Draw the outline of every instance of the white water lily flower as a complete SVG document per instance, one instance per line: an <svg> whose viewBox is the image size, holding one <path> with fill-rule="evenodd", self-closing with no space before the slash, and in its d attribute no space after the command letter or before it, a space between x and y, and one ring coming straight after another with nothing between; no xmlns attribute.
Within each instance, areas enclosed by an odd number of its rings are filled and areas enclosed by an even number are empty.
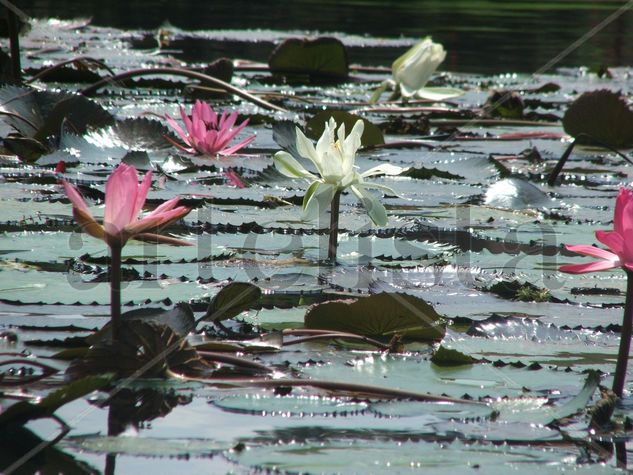
<svg viewBox="0 0 633 475"><path fill-rule="evenodd" d="M296 142L298 153L315 165L320 176L315 175L308 171L294 158L288 153L283 151L277 152L273 158L276 168L285 176L304 179L310 183L303 200L303 219L313 219L330 205L336 193L348 188L360 200L375 225L382 226L387 225L387 214L383 205L367 189L378 189L395 195L396 193L389 187L365 181L365 178L378 175L396 175L402 172L402 168L388 164L379 165L359 174L354 164L356 152L360 147L364 125L362 120L357 121L349 135L345 137L345 125L341 124L336 132L336 121L331 117L325 125L325 130L315 146L297 127L296 134Z"/></svg>
<svg viewBox="0 0 633 475"><path fill-rule="evenodd" d="M393 80L386 81L373 95L371 101L375 101L389 84L399 88L402 97L406 99L416 97L422 99L427 99L440 101L459 96L464 93L460 89L443 87L424 87L438 67L445 60L446 52L441 44L433 42L429 36L412 47L393 62L392 67Z"/></svg>

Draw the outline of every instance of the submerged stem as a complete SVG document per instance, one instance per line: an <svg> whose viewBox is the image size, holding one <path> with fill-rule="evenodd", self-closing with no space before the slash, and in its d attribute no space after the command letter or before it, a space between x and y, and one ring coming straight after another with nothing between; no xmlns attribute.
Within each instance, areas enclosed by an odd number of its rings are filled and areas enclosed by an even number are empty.
<svg viewBox="0 0 633 475"><path fill-rule="evenodd" d="M121 317L121 254L122 246L117 244L111 244L110 247L111 255L110 278L111 301L110 302L112 333L112 343L114 344L120 339Z"/></svg>
<svg viewBox="0 0 633 475"><path fill-rule="evenodd" d="M623 388L625 383L631 340L633 325L633 272L625 269L627 274L627 292L621 332L620 342L615 374L612 389L617 396L622 397Z"/></svg>
<svg viewBox="0 0 633 475"><path fill-rule="evenodd" d="M331 203L330 228L328 251L328 260L334 265L336 264L336 260L338 241L339 212L341 191L340 190L335 193Z"/></svg>

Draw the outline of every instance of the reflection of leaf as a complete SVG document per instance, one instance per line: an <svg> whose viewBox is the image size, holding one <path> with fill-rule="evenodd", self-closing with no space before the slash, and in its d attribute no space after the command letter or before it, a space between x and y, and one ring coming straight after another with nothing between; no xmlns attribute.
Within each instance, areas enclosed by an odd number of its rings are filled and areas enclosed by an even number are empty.
<svg viewBox="0 0 633 475"><path fill-rule="evenodd" d="M195 349L190 346L186 340L172 331L168 326L140 320L134 320L128 321L124 319L122 323L121 339L114 345L109 342L100 342L91 347L83 358L72 363L67 370L67 374L72 380L84 375L99 374L107 372L115 372L119 378L133 375L146 378L157 377L167 377L173 372L193 372L203 370L205 366Z"/></svg>
<svg viewBox="0 0 633 475"><path fill-rule="evenodd" d="M233 318L242 312L252 307L261 297L261 289L253 284L242 282L233 282L222 288L217 295L213 298L203 319L209 321L220 321Z"/></svg>
<svg viewBox="0 0 633 475"><path fill-rule="evenodd" d="M46 445L50 442L44 440L23 426L9 430L0 430L0 469L6 470L5 473L28 474L34 473L49 474L73 474L78 475L99 473L99 471L82 461L76 459L71 455L64 452L55 447ZM17 470L9 472L9 468ZM32 452L36 448L38 452Z"/></svg>
<svg viewBox="0 0 633 475"><path fill-rule="evenodd" d="M443 346L440 346L433 354L431 358L432 363L438 366L450 366L469 365L477 362L477 360L468 355L454 349L450 349Z"/></svg>
<svg viewBox="0 0 633 475"><path fill-rule="evenodd" d="M332 116L335 120L338 128L341 124L345 124L346 133L349 134L357 120L361 119L364 123L364 130L361 139L361 144L364 146L380 145L385 143L382 131L368 120L356 115L344 111L326 110L318 113L309 120L306 124L306 136L314 140L318 140L324 132L325 124Z"/></svg>
<svg viewBox="0 0 633 475"><path fill-rule="evenodd" d="M287 39L277 46L268 59L271 72L278 74L299 74L332 79L345 79L348 75L348 59L344 45L337 38L322 37L311 40L294 38Z"/></svg>
<svg viewBox="0 0 633 475"><path fill-rule="evenodd" d="M605 144L618 147L633 144L633 112L620 94L607 90L598 90L585 93L578 97L568 108L563 118L564 131L576 138L581 143L592 143L596 140Z"/></svg>
<svg viewBox="0 0 633 475"><path fill-rule="evenodd" d="M107 404L110 408L109 419L109 435L118 435L131 425L138 430L143 422L150 421L165 416L171 412L175 406L191 403L191 396L179 394L175 392L146 388L135 390L123 387L107 400Z"/></svg>
<svg viewBox="0 0 633 475"><path fill-rule="evenodd" d="M122 319L126 321L137 320L165 325L171 328L172 331L178 335L184 337L195 329L195 321L191 307L187 303L181 302L169 310L158 308L144 308L136 309L126 312L122 315ZM109 340L111 337L111 325L109 321L100 331L93 335L87 337L87 341L90 345L103 340Z"/></svg>
<svg viewBox="0 0 633 475"><path fill-rule="evenodd" d="M65 385L59 389L54 391L37 403L33 403L25 401L21 401L11 406L3 412L0 413L0 428L10 424L13 425L21 425L30 420L51 416L59 408L69 402L84 396L95 390L102 388L110 382L112 376L104 375L107 371L102 371L99 376L94 376L86 377Z"/></svg>
<svg viewBox="0 0 633 475"><path fill-rule="evenodd" d="M306 328L321 329L354 333L372 337L386 337L397 333L412 338L424 340L433 340L442 338L445 331L443 320L431 306L423 300L414 296L402 293L380 293L354 301L348 300L327 302L310 307L305 317L305 324Z"/></svg>

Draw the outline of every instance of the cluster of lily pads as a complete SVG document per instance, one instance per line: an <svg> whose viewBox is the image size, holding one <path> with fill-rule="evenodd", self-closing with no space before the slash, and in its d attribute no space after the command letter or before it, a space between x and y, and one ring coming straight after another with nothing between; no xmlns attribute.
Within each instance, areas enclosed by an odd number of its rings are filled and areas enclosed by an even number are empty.
<svg viewBox="0 0 633 475"><path fill-rule="evenodd" d="M105 242L109 252L106 264L110 289L110 323L83 341L80 350L54 355L71 361L66 371L67 385L39 402L16 402L0 412L0 427L19 427L33 418L52 417L60 405L100 388L113 393L106 403L112 409L123 400L122 381L156 377L187 381L221 382L236 388L274 388L276 395L304 386L331 394L350 394L374 400L408 400L480 407L479 401L384 387L304 378L235 353L281 345L301 344L308 341L342 341L387 355L405 353L411 341L439 342L446 334L446 322L431 305L420 298L400 292L384 292L358 298L315 303L305 312L305 328L286 328L283 332L239 331L226 323L265 299L255 282L232 282L222 288L207 304L202 316L195 320L191 306L183 301L167 311L136 309L122 314L122 249L133 240L175 246L191 246L195 243L181 231L188 226L181 221L196 205L195 197L187 194L148 204L149 189L162 187L170 177L170 158L161 163L159 179L150 170L139 180L138 170L150 160L127 152L106 179L103 194L65 173L74 145L87 148L85 136L95 142L101 132L116 142L134 141L136 126L159 147L175 149L187 155L185 163L219 171L220 180L239 191L249 186L249 176L239 166L239 160L249 160L257 137L249 129L249 118L241 120L237 111L222 110L209 99L196 98L191 110L179 103L180 121L165 113L156 121L138 119L125 126L84 96L6 84L0 91L2 116L15 133L5 138L4 147L24 168L34 163L56 169L49 175L70 202L74 220L86 234ZM398 196L397 185L387 186L374 179L412 176L422 171L386 163L360 170L355 161L364 148L385 146L374 125L358 113L329 109L316 115L302 128L298 122L274 121L273 128L280 150L266 157L264 169L306 184L305 194L283 206L301 205L301 219L309 226L329 212L329 225L314 231L328 234L327 258L318 263L325 268L337 267L341 194L352 193L375 226L386 227L390 216L379 195ZM426 86L445 56L444 48L427 37L393 62L389 78L367 87L366 110L430 107L450 101L465 91L451 87ZM633 313L633 261L629 242L633 236L633 194L623 188L614 205L614 231L599 231L595 237L611 251L588 245L567 246L568 251L601 259L589 264L562 265L559 270L573 274L623 267L629 279L613 392L621 397L624 391ZM580 96L567 110L563 124L573 140L549 179L554 185L575 143L616 149L633 143L631 111L618 94L600 90ZM331 38L313 41L297 40L284 43L271 58L269 69L288 77L334 76L342 72L324 70L318 59L323 52L345 54ZM180 74L277 113L283 108L268 98L257 97L215 76L183 69L156 68L156 74ZM544 412L538 423L553 425L585 408L598 384L598 377L591 372L578 399ZM431 361L440 366L472 364L478 361L461 352L436 344ZM493 96L486 109L499 114L471 120L507 120L514 114L512 93ZM615 399L609 395L602 409L591 417L596 427L608 425ZM108 77L83 90L85 96L99 88L127 80L121 75ZM21 384L39 382L57 370L39 362L41 374ZM102 221L91 211L86 198L104 205ZM287 60L298 47L304 64ZM486 405L485 417L496 418L500 410ZM233 382L225 381L225 367L234 367ZM27 364L22 358L15 357L2 365ZM201 341L190 337L206 324ZM197 223L200 229L217 224L210 221ZM380 101L388 88L394 92L388 99ZM15 375L4 374L1 384Z"/></svg>

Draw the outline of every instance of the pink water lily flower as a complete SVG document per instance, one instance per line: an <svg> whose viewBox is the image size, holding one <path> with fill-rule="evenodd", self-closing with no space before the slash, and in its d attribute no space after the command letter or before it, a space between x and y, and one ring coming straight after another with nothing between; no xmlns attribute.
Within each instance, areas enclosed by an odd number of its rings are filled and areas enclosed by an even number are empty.
<svg viewBox="0 0 633 475"><path fill-rule="evenodd" d="M175 146L186 152L207 155L220 155L224 156L233 154L255 140L255 134L234 145L228 145L248 123L248 119L234 127L238 114L234 112L229 114L224 110L220 116L206 103L197 99L191 111L191 118L187 115L184 107L180 107L181 117L186 129L186 133L181 127L171 116L165 113L165 118L170 125L188 146L187 148L166 137Z"/></svg>
<svg viewBox="0 0 633 475"><path fill-rule="evenodd" d="M75 187L65 181L63 183L65 191L73 206L73 214L77 222L82 226L83 230L92 236L103 240L111 247L123 247L129 238L134 238L146 241L164 243L175 245L191 245L190 243L166 236L155 234L156 230L177 220L189 213L190 209L183 206L177 206L179 198L174 198L164 203L144 217L139 219L139 214L144 206L151 183L152 171L147 172L142 182L139 185L137 172L135 168L121 163L107 180L105 191L105 208L103 225L96 221L83 198Z"/></svg>
<svg viewBox="0 0 633 475"><path fill-rule="evenodd" d="M596 238L610 249L609 251L590 245L569 245L565 247L569 250L579 254L598 258L600 260L584 264L564 265L559 268L563 272L577 274L582 273L607 270L618 267L623 267L627 270L633 271L633 191L621 188L617 197L614 215L614 231L596 231Z"/></svg>

